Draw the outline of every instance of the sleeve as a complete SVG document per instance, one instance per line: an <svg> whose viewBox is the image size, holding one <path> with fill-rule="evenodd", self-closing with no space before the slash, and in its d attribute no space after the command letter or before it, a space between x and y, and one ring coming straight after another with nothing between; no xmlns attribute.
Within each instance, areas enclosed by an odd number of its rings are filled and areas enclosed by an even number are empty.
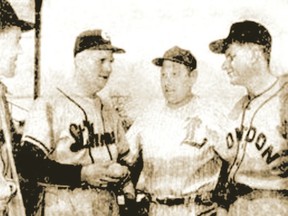
<svg viewBox="0 0 288 216"><path fill-rule="evenodd" d="M122 125L122 123L120 119L118 118L117 124L117 128L118 140L117 147L119 155L119 158L121 158L125 156L127 153L128 155L129 150L129 146L125 135L125 131Z"/></svg>
<svg viewBox="0 0 288 216"><path fill-rule="evenodd" d="M230 124L227 115L225 115L225 111L221 111L216 107L213 108L215 109L209 109L205 112L205 116L204 117L207 123L206 123L208 140L213 147L216 154L220 156L220 158L221 158L227 161L230 161L233 156L233 152L229 149L226 143L226 137L228 133L228 131L231 127L228 125Z"/></svg>
<svg viewBox="0 0 288 216"><path fill-rule="evenodd" d="M117 160L120 162L122 162L122 158L129 152L129 146L126 139L125 135L125 131L123 127L123 125L121 119L118 114L106 101L102 101L102 102L104 106L102 114L103 116L105 127L113 125L114 126L112 126L115 137L115 141L117 148L118 156Z"/></svg>
<svg viewBox="0 0 288 216"><path fill-rule="evenodd" d="M130 128L127 132L125 137L127 141L127 143L129 147L129 151L125 156L123 159L128 165L133 166L137 161L140 156L141 152L141 138L140 134L141 124L141 120L139 119L137 119Z"/></svg>
<svg viewBox="0 0 288 216"><path fill-rule="evenodd" d="M51 152L52 148L52 139L53 141L52 133L53 135L52 126L52 108L47 101L47 99L39 98L34 103L31 110L28 115L28 117L25 123L23 134L22 142L28 142L36 146L40 149L47 155Z"/></svg>
<svg viewBox="0 0 288 216"><path fill-rule="evenodd" d="M116 124L117 137L116 141L118 153L118 163L129 167L131 180L134 185L136 185L138 181L140 174L142 170L143 166L142 154L140 153L138 148L129 143L128 138L125 133L125 129L124 129L122 120L119 116L117 112L113 112L110 114L114 113L115 114L113 119ZM137 128L138 128L138 124L136 121L133 128L130 127L129 134Z"/></svg>
<svg viewBox="0 0 288 216"><path fill-rule="evenodd" d="M61 164L49 159L45 154L42 149L37 146L26 141L23 144L20 151L17 154L16 161L18 165L20 174L25 178L31 180L31 179L37 182L48 183L48 184L67 185L73 187L78 187L81 183L81 166L67 165Z"/></svg>

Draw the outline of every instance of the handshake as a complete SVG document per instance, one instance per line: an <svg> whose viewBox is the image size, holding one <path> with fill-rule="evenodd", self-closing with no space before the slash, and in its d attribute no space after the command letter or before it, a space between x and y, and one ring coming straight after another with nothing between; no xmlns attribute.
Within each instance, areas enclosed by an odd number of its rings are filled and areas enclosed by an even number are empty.
<svg viewBox="0 0 288 216"><path fill-rule="evenodd" d="M93 164L85 166L82 167L81 174L81 181L86 182L90 185L101 188L113 187L113 186L125 184L129 179L130 175L130 173L127 166L123 166L118 163L114 161L100 162L98 161Z"/></svg>

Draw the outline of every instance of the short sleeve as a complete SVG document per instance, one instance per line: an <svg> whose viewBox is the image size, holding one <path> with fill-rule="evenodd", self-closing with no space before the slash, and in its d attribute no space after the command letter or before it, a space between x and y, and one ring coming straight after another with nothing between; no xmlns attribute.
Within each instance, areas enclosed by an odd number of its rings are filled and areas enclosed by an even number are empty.
<svg viewBox="0 0 288 216"><path fill-rule="evenodd" d="M128 154L129 150L129 146L125 135L125 131L124 129L121 121L119 117L117 123L117 128L118 140L117 147L120 158L121 157L127 154Z"/></svg>
<svg viewBox="0 0 288 216"><path fill-rule="evenodd" d="M121 120L118 114L111 106L107 101L101 99L103 106L103 111L102 113L104 121L105 127L113 127L110 129L112 129L115 136L115 141L117 149L118 155L118 160L122 161L122 157L127 154L127 153L129 150L129 146L126 139L125 135L125 131L122 124Z"/></svg>
<svg viewBox="0 0 288 216"><path fill-rule="evenodd" d="M136 162L140 154L141 148L141 129L142 129L141 125L141 120L140 118L135 121L127 132L126 135L126 139L129 146L129 151L124 160L127 161L125 162L131 166Z"/></svg>
<svg viewBox="0 0 288 216"><path fill-rule="evenodd" d="M231 152L228 148L226 144L226 136L230 127L229 126L229 120L227 114L227 110L225 109L219 109L219 107L215 106L207 106L210 108L205 109L203 118L205 119L206 125L207 135L208 141L213 147L215 151L222 159L229 160Z"/></svg>
<svg viewBox="0 0 288 216"><path fill-rule="evenodd" d="M52 112L52 106L45 99L41 98L40 98L36 100L32 106L32 108L29 113L25 123L23 134L22 143L27 142L28 142L36 146L42 150L46 155L52 150L53 142L52 144L53 136L52 138L53 133L52 128L52 117L53 119Z"/></svg>

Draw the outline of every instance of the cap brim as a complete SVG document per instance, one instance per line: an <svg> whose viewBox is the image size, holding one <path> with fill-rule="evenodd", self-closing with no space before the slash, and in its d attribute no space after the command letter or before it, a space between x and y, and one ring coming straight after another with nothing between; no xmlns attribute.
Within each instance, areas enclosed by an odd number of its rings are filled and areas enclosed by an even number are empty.
<svg viewBox="0 0 288 216"><path fill-rule="evenodd" d="M156 65L157 66L163 66L163 63L165 60L178 63L181 64L183 64L189 67L191 67L191 66L186 64L183 62L176 59L170 58L156 58L152 60L152 63Z"/></svg>
<svg viewBox="0 0 288 216"><path fill-rule="evenodd" d="M127 52L124 50L124 49L116 47L113 46L111 49L113 53L119 53L119 54Z"/></svg>
<svg viewBox="0 0 288 216"><path fill-rule="evenodd" d="M164 58L156 58L152 60L152 63L156 65L157 66L162 66L163 64Z"/></svg>
<svg viewBox="0 0 288 216"><path fill-rule="evenodd" d="M225 38L226 39L221 39L214 41L209 44L209 47L212 52L220 54L224 54L226 51L229 45L230 44L229 39Z"/></svg>
<svg viewBox="0 0 288 216"><path fill-rule="evenodd" d="M22 32L28 31L33 29L35 28L35 24L22 20L18 20L15 24L16 26L20 27Z"/></svg>
<svg viewBox="0 0 288 216"><path fill-rule="evenodd" d="M117 53L119 54L127 52L124 50L124 49L112 46L101 46L103 47L91 46L93 47L86 48L78 52L77 53L81 52L85 50L105 50L112 51L113 53Z"/></svg>

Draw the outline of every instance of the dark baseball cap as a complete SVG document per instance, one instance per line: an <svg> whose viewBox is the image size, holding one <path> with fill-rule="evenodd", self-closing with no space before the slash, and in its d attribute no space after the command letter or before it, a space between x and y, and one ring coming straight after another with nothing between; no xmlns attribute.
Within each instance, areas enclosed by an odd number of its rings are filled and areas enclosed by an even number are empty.
<svg viewBox="0 0 288 216"><path fill-rule="evenodd" d="M217 53L224 53L233 42L237 42L242 44L247 43L252 43L264 46L265 50L270 53L272 40L271 36L269 32L264 26L259 23L253 21L245 20L245 21L232 24L229 34L226 39L220 39L210 43L209 47L212 52Z"/></svg>
<svg viewBox="0 0 288 216"><path fill-rule="evenodd" d="M153 63L158 66L162 66L165 59L173 62L176 62L182 64L191 68L191 70L196 69L197 65L197 63L196 59L189 50L186 50L181 48L177 46L175 46L165 52L163 57L161 58L156 58L152 60Z"/></svg>
<svg viewBox="0 0 288 216"><path fill-rule="evenodd" d="M15 26L20 27L21 31L26 31L30 30L34 28L34 24L20 19L18 17L11 5L7 0L0 0L0 29L4 29L7 27Z"/></svg>
<svg viewBox="0 0 288 216"><path fill-rule="evenodd" d="M109 38L105 38L104 34L102 34L102 30L101 29L98 29L94 30L88 30L81 33L76 39L75 45L74 48L74 56L83 51L88 49L91 50L110 50L114 53L125 53L125 50L117 47L113 46Z"/></svg>

